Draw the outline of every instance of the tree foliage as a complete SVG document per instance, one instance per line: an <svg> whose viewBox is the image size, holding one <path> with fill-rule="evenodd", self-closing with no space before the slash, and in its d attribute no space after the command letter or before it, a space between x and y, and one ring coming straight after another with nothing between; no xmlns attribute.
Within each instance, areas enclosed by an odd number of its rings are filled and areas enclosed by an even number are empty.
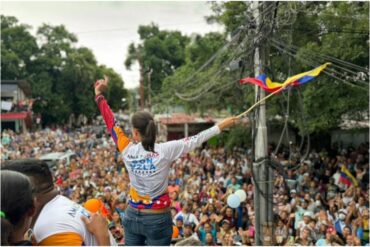
<svg viewBox="0 0 370 247"><path fill-rule="evenodd" d="M324 56L329 56L346 62L330 66L327 71L330 75L322 74L313 82L291 90L289 97L289 124L299 129L301 133L311 133L331 130L339 126L344 117L361 120L368 111L369 99L368 83L357 80L359 72L344 64L347 62L368 69L369 65L369 3L365 2L281 2L275 10L268 16L268 11L261 13L262 24L273 26L270 33L258 45L265 47L266 62L263 66L263 71L275 81L283 81L288 77L311 69L328 61ZM254 26L251 8L250 4L245 2L214 2L210 4L214 14L207 17L208 21L221 23L225 28L225 33L214 36L208 34L193 41L186 48L186 63L178 68L173 75L165 79L162 93L173 99L172 104L181 104L191 111L201 111L226 109L235 114L253 103L254 99L254 87L250 85L241 86L236 83L231 87L217 91L209 90L201 94L200 88L210 84L215 80L219 82L216 86L221 87L230 81L248 76L253 76L253 54L248 53L251 47L247 42L244 51L238 55L243 61L242 69L231 71L220 75L216 73L225 68L224 63L231 55L237 46L231 46L198 74L197 70L227 42L240 30L249 29L242 34L248 36L254 35ZM288 91L274 97L267 102L267 109L268 117L272 118L277 115L284 116L287 107ZM186 101L174 96L176 92L180 92L184 95L201 95L201 97ZM283 49L276 49L273 39L281 42ZM243 54L250 55L243 58ZM190 76L190 82L186 83ZM369 78L368 73L365 78Z"/></svg>
<svg viewBox="0 0 370 247"><path fill-rule="evenodd" d="M163 80L167 77L173 74L176 69L185 63L185 46L189 43L189 38L183 35L178 31L169 31L161 30L154 24L149 25L139 26L138 32L140 37L141 43L137 45L131 43L128 49L128 55L125 61L125 66L130 69L134 62L138 62L144 74L144 84L147 89L146 94L148 93L148 78L147 73L152 69L151 80L151 86L150 90L155 94L161 90Z"/></svg>
<svg viewBox="0 0 370 247"><path fill-rule="evenodd" d="M108 92L108 100L114 110L118 110L122 105L121 99L126 96L126 90L123 89L123 82L120 76L111 69L104 66L99 66L92 51L85 47L77 47L77 37L66 29L63 25L55 26L44 24L37 29L36 36L31 35L29 31L30 26L20 24L15 17L7 16L1 16L1 27L2 29L1 42L2 79L25 79L31 84L32 96L36 100L33 108L34 112L42 114L43 123L47 125L55 123L59 124L66 123L73 113L76 117L82 114L91 119L98 112L94 102L93 87L93 82L105 74L111 77L111 81Z"/></svg>

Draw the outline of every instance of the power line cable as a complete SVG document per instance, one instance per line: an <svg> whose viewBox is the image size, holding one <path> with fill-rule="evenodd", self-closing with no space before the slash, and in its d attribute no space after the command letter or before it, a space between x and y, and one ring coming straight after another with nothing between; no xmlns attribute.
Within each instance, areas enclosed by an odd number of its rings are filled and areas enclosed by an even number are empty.
<svg viewBox="0 0 370 247"><path fill-rule="evenodd" d="M367 89L360 86L359 85L348 82L324 70L323 69L323 73L327 74L327 75L336 79L342 82L347 85L361 89L367 91ZM293 57L295 58L295 54L292 53L286 49L283 48L278 45L274 44L271 45L284 53L288 54ZM316 66L320 65L316 63L311 61L306 58L307 59L302 58L302 59L311 65Z"/></svg>
<svg viewBox="0 0 370 247"><path fill-rule="evenodd" d="M185 84L183 84L182 82L181 87L186 87L188 83L189 84L196 74L197 74L210 64L210 63L214 61L217 56L219 55L232 44L232 40L233 41L241 34L244 29L242 28L244 27L243 25L239 27L239 30L237 34L233 36L233 37L229 42L225 44L225 46L220 49L208 60L195 72L185 80ZM271 5L257 16L252 18L250 21L250 22L254 22L259 16L262 16L270 10L272 9L272 5ZM261 2L260 7L262 4Z"/></svg>
<svg viewBox="0 0 370 247"><path fill-rule="evenodd" d="M333 62L336 62L343 65L344 66L350 67L354 69L360 70L368 73L368 69L364 67L362 67L358 65L345 61L334 57L326 55L322 55L314 51L310 51L317 56ZM280 44L284 44L284 42L280 41L276 40L278 39L273 38L272 41ZM300 48L296 46L291 44L290 46L294 49L297 50Z"/></svg>
<svg viewBox="0 0 370 247"><path fill-rule="evenodd" d="M91 30L74 32L74 34L84 34L95 33L100 32L98 33L105 32L109 32L122 31L135 30L138 28L136 27L130 27L124 28L126 27L122 27L120 28L102 29ZM166 27L181 25L195 24L198 23L204 23L204 21L196 21L192 22L188 22L184 23L185 22L179 23L168 23L158 26L159 28Z"/></svg>
<svg viewBox="0 0 370 247"><path fill-rule="evenodd" d="M209 91L213 86L217 85L216 83L214 84L212 84L205 86L205 89L199 91L203 91L203 93L200 93L195 96L186 98L178 92L175 93L176 95L177 96L183 100L190 101L200 98L202 95L208 92L208 93L213 91L214 90ZM265 37L261 37L261 39L253 44L253 49L251 49L248 51L252 52L257 45L258 43L262 41L262 39L266 38L269 35L265 35ZM273 11L279 6L275 5L275 8L272 8L273 5L270 5L269 9L271 12L271 10ZM258 33L261 32L262 28L263 25L261 25L259 29ZM243 39L243 42L241 42L241 46L242 45L245 43ZM222 71L222 70L223 65L220 70L219 68L219 71ZM230 85L234 83L235 82L231 82ZM270 33L272 31L271 29ZM238 46L239 48L240 46L240 45ZM194 93L191 94L194 95ZM249 38L248 35L247 37ZM226 64L225 62L224 65Z"/></svg>
<svg viewBox="0 0 370 247"><path fill-rule="evenodd" d="M272 41L281 46L287 48L285 49L290 50L294 52L295 53L297 53L299 49L294 47L289 46L281 42L272 39ZM342 75L343 77L347 77L347 74L340 72L339 72L333 68L327 68L327 70L332 72L333 73ZM340 66L336 64L334 63L336 62L332 62L332 64L333 66L346 71L350 71L346 68ZM321 63L325 61L326 60L321 60L318 58L311 58L311 60L315 60L319 63ZM351 71L354 75L358 76L362 74L364 72L357 72ZM368 85L368 84L369 83L362 80L358 80L357 78L356 82L359 82Z"/></svg>
<svg viewBox="0 0 370 247"><path fill-rule="evenodd" d="M340 72L336 70L334 69L336 68L332 68L328 67L330 68L326 68L326 72L328 71L333 73L334 74L338 74L348 79L348 78L347 74ZM277 42L273 40L273 42L274 42L279 45L279 46L284 47L288 50L290 50L295 53L299 50L292 47L290 47L282 43L278 42ZM324 61L320 60L311 58L311 60L315 63L321 64ZM368 83L364 81L356 79L358 80L354 81L357 82L368 85ZM354 73L354 74L359 75L358 73L362 73L363 72ZM342 67L338 66L334 66L334 67L338 67L340 68ZM354 78L349 77L349 78L354 79ZM307 60L310 58L306 58ZM331 64L334 65L334 63ZM345 69L345 68L341 68L343 69ZM318 65L314 65L316 66Z"/></svg>
<svg viewBox="0 0 370 247"><path fill-rule="evenodd" d="M217 80L215 80L214 83L209 83L203 84L203 87L199 89L195 92L191 92L191 93L186 95L178 92L175 92L176 96L181 97L184 101L187 96L188 98L187 102L188 101L192 101L189 98L189 97L194 98L199 98L200 94L202 94L205 92L206 92L214 86L217 85ZM212 77L211 75L211 79L208 78L209 81L212 81L212 78L214 78L217 76L219 76L227 71L226 68L232 60L233 60L240 55L238 54L237 54L239 47L240 49L243 45L244 41L248 39L250 37L246 36L243 41L243 42L241 42L229 59L224 62L218 70ZM194 96L194 94L199 94L196 96Z"/></svg>

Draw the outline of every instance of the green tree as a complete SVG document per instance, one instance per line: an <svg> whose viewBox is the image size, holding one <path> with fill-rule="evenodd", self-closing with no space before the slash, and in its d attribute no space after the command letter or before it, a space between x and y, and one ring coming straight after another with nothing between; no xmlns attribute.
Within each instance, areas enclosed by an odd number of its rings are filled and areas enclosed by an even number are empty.
<svg viewBox="0 0 370 247"><path fill-rule="evenodd" d="M126 94L125 89L124 91L122 78L113 70L102 65L98 66L92 51L84 47L76 48L77 41L77 37L66 29L63 25L53 26L45 24L38 28L36 37L32 36L27 29L31 28L27 25L19 24L17 18L1 16L2 38L2 48L1 54L2 68L2 79L25 79L31 84L32 95L36 100L33 107L33 111L42 115L43 123L47 125L55 123L59 124L66 123L72 113L77 117L82 114L90 118L97 114L97 108L94 102L93 84L96 79L101 77L106 73L111 79L107 99L111 104L114 111L122 108L122 99Z"/></svg>
<svg viewBox="0 0 370 247"><path fill-rule="evenodd" d="M227 34L235 33L239 28L245 24L248 17L250 17L246 13L249 8L250 10L250 3L245 1L240 1L218 2L214 1L209 3L213 14L206 17L207 21L210 23L217 23L225 25L225 30Z"/></svg>
<svg viewBox="0 0 370 247"><path fill-rule="evenodd" d="M164 78L173 74L174 70L185 63L185 46L189 43L189 38L176 31L169 31L161 30L154 24L146 26L139 26L138 32L142 43L137 45L133 44L130 45L128 51L128 56L125 61L125 65L129 70L134 62L139 62L142 75L144 78L144 83L146 90L145 94L148 95L148 78L147 73L152 69L150 90L155 94L160 92Z"/></svg>
<svg viewBox="0 0 370 247"><path fill-rule="evenodd" d="M32 36L29 31L30 26L24 24L20 24L16 18L11 16L5 16L1 15L1 79L6 79L10 80L17 79L22 79L26 78L30 68L29 67L35 54L38 52L38 48L35 37Z"/></svg>
<svg viewBox="0 0 370 247"><path fill-rule="evenodd" d="M344 116L354 119L361 119L367 111L369 103L368 92L368 84L359 82L359 77L364 77L367 81L369 76L366 70L369 66L369 22L369 2L285 2L279 4L277 9L270 7L264 8L272 10L260 13L263 25L273 29L259 44L264 44L269 62L263 66L263 71L275 81L283 81L290 76L313 68L328 61L325 55L337 58L345 62L335 64L340 66L329 66L327 72L334 76L341 78L341 80L322 74L316 81L292 90L289 97L290 105L290 124L299 128L301 132L314 132L327 131L338 127ZM204 107L210 109L228 108L233 113L237 112L254 101L254 86L246 85L239 88L235 82L236 86L215 94L210 90L189 103L179 102L189 105L191 109L198 109ZM228 2L224 3L210 3L214 14L207 19L225 25L226 35L235 34L239 29L250 28L253 32L247 32L246 36L254 34L254 25L250 4L242 2ZM284 115L288 97L286 91L274 97L267 102L268 116ZM166 78L165 83L169 85L168 90L175 85L180 85L187 75L195 72L191 60L186 60L186 64L177 69L173 76ZM244 73L237 71L221 76L217 80L226 82L233 78L248 76L253 76L253 59L244 59ZM211 76L215 70L222 68L222 57L205 69L194 80ZM203 79L199 84L195 83L183 90L184 94L194 92L195 88L209 84L211 80ZM361 75L346 65L347 61L365 69L365 73ZM284 49L277 49L274 40L279 40ZM204 53L203 61L207 61L212 55ZM236 47L231 45L230 53ZM245 53L251 48L245 48Z"/></svg>
<svg viewBox="0 0 370 247"><path fill-rule="evenodd" d="M303 3L299 5L296 19L291 30L282 30L277 36L283 43L292 44L296 51L290 50L296 56L292 57L283 52L277 53L277 57L273 62L275 74L281 74L287 77L289 70L291 75L305 71L328 61L325 55L333 57L368 69L369 53L368 33L369 27L369 3L343 2L334 3L324 2L322 3ZM363 113L367 112L369 103L368 90L368 85L364 85L348 78L354 75L355 70L335 61L333 65L328 67L327 71L341 80L323 74L315 81L292 91L291 104L291 123L302 131L311 132L327 131L338 127L344 116L354 119L360 119L364 117ZM301 90L303 97L304 118L302 118L302 110L299 106L300 102L297 90ZM271 106L280 99L274 99L270 102ZM281 61L291 59L291 64Z"/></svg>
<svg viewBox="0 0 370 247"><path fill-rule="evenodd" d="M82 83L76 79L74 66L78 65L72 62L78 59L73 47L77 43L77 39L74 34L69 33L63 25L53 27L44 23L37 31L37 38L40 43L40 49L33 64L31 78L30 82L33 90L34 97L43 99L38 103L45 102L42 106L38 106L35 110L41 113L44 124L57 123L66 123L71 113L73 113L73 105L76 100L78 93L70 94L74 87L70 84ZM66 77L68 80L64 81Z"/></svg>

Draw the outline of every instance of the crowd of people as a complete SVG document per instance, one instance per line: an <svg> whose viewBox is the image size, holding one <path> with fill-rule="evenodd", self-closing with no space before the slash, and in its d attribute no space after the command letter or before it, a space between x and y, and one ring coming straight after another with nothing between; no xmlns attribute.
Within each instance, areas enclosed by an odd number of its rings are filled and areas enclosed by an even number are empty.
<svg viewBox="0 0 370 247"><path fill-rule="evenodd" d="M357 147L333 147L328 150L312 150L303 162L297 153L282 151L274 156L274 161L280 164L285 173L274 171L273 190L273 233L275 245L348 245L357 246L369 244L369 144L365 143ZM251 150L238 148L227 150L221 147L210 147L206 146L174 161L170 170L168 190L172 201L171 209L173 224L172 244L177 245L255 245L255 211L253 202L254 190ZM82 205L88 200L95 198L100 199L104 204L109 222L108 227L117 243L124 245L125 241L124 229L122 222L127 204L130 185L127 170L109 135L96 133L89 127L67 132L61 129L49 129L23 134L18 134L6 130L2 132L0 151L2 161L29 158L40 158L44 153L73 151L77 156L69 161L61 160L51 166L54 176L54 181L59 193ZM247 199L234 209L228 206L227 197L238 189L246 191ZM343 167L353 175L353 179L343 180Z"/></svg>

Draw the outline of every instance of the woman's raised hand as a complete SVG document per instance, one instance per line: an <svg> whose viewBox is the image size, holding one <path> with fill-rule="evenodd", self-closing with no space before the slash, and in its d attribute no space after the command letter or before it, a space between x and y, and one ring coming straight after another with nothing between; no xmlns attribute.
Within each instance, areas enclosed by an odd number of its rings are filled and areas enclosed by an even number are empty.
<svg viewBox="0 0 370 247"><path fill-rule="evenodd" d="M104 74L104 79L101 79L96 81L94 86L95 88L95 95L98 95L103 93L107 90L109 81L109 77L105 75Z"/></svg>

